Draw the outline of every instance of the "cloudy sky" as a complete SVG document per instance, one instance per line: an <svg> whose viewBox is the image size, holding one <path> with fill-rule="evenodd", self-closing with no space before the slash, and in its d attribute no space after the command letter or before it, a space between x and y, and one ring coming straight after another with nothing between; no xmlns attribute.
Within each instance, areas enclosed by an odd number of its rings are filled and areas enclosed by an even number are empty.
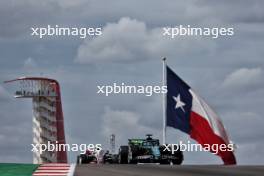
<svg viewBox="0 0 264 176"><path fill-rule="evenodd" d="M112 95L108 97L96 94L98 85L107 85L115 82L138 85L161 85L162 75L162 67L161 58L166 55L170 67L179 75L210 104L221 117L231 139L237 146L236 155L239 164L264 164L264 118L262 114L264 102L264 49L264 2L260 0L245 1L191 0L182 1L156 0L137 1L127 0L106 1L98 0L48 0L44 1L26 0L0 1L0 156L0 162L32 162L31 144L32 140L32 105L30 99L15 99L11 96L15 90L14 85L4 85L3 81L22 76L42 76L57 79L61 85L65 123L66 139L68 143L102 143L105 147L109 147L109 135L115 132L117 145L126 143L127 138L143 136L147 133L152 133L157 137L161 137L162 121L162 112L161 95L155 95L148 97L141 95ZM231 37L222 37L215 39L208 37L179 37L172 40L162 36L162 26L176 26L181 24L197 27L233 27L235 34ZM104 32L101 36L82 39L74 37L49 37L42 39L30 35L32 27L45 27L49 24L70 27L102 27ZM218 164L222 163L220 159L212 154L205 152L184 152L185 158L184 164ZM180 140L188 141L188 136L176 130L168 129L168 143L176 143ZM69 153L70 161L74 163L77 153Z"/></svg>

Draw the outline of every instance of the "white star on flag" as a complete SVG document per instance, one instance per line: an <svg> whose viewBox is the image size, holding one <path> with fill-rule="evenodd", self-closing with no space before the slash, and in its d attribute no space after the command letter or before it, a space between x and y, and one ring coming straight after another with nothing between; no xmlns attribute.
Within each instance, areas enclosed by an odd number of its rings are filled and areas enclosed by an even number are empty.
<svg viewBox="0 0 264 176"><path fill-rule="evenodd" d="M185 107L185 103L181 101L180 95L179 93L177 97L173 96L173 98L175 101L176 102L175 109L181 108L184 113L185 111L183 107L184 105Z"/></svg>

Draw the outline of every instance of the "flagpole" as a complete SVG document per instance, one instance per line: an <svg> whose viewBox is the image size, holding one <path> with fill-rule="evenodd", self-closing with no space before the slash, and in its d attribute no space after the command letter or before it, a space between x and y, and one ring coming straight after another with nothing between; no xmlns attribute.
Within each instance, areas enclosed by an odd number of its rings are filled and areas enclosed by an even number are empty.
<svg viewBox="0 0 264 176"><path fill-rule="evenodd" d="M163 144L166 144L166 93L163 93ZM164 58L166 57L162 58L163 66L163 86L167 86L166 77L166 58Z"/></svg>

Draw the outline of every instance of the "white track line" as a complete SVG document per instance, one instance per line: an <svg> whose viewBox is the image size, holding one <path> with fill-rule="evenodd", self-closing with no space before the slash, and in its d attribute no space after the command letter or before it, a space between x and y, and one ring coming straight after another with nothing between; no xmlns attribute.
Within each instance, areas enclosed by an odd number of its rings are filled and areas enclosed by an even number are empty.
<svg viewBox="0 0 264 176"><path fill-rule="evenodd" d="M75 169L76 165L77 164L71 164L69 172L67 176L73 176L74 174Z"/></svg>

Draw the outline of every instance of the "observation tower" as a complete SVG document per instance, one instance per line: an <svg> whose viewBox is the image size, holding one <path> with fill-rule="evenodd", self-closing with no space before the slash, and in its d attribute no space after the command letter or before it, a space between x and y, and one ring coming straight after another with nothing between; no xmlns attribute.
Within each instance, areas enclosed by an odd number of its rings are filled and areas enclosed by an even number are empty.
<svg viewBox="0 0 264 176"><path fill-rule="evenodd" d="M63 116L62 105L61 100L60 87L59 83L55 80L41 77L23 77L8 81L5 81L5 83L18 83L18 88L14 96L16 98L31 98L33 103L33 144L48 144L48 140L52 144L65 144L64 120ZM33 151L33 163L39 164L44 163L67 163L67 149L63 151L44 151L41 153L38 151Z"/></svg>

